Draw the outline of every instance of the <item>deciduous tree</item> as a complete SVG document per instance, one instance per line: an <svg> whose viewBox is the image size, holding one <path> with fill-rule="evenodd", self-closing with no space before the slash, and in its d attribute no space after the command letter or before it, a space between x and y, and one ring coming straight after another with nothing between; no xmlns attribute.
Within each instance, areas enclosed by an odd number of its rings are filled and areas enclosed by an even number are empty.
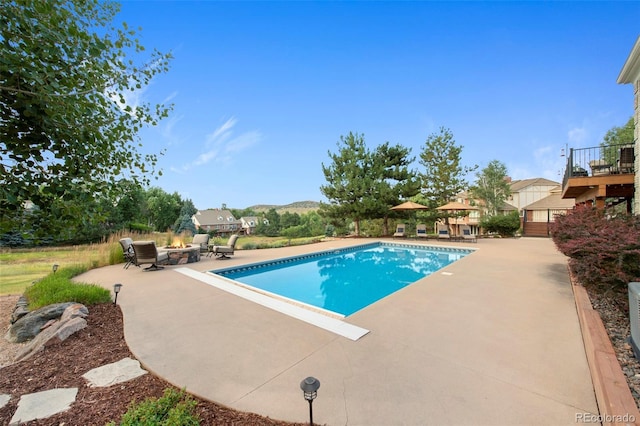
<svg viewBox="0 0 640 426"><path fill-rule="evenodd" d="M146 191L146 214L148 222L155 230L162 232L168 231L181 215L181 209L183 201L180 195L176 192L170 194L158 187L152 187Z"/></svg>
<svg viewBox="0 0 640 426"><path fill-rule="evenodd" d="M143 126L155 124L168 113L169 107L145 103L129 104L126 97L146 86L154 76L167 71L170 56L156 51L143 56L144 48L136 38L136 31L124 24L118 28L112 22L120 6L109 1L93 0L13 0L0 2L0 147L0 215L4 228L16 225L13 221L29 200L51 221L40 225L47 234L58 218L64 220L67 226L87 219L91 211L79 213L63 208L55 217L49 210L51 205L70 205L65 202L89 195L113 196L119 180L125 178L137 183L148 183L157 163L157 154L142 153L137 134Z"/></svg>
<svg viewBox="0 0 640 426"><path fill-rule="evenodd" d="M502 207L511 194L510 186L507 180L507 169L505 165L497 160L493 160L477 174L475 185L469 190L475 199L483 201L486 211L489 216L495 216Z"/></svg>
<svg viewBox="0 0 640 426"><path fill-rule="evenodd" d="M443 205L454 199L457 194L468 189L469 185L466 176L477 169L477 165L464 167L461 163L461 154L463 147L456 144L452 133L449 129L441 127L438 133L434 133L428 136L420 156L420 164L424 167L424 171L420 174L422 187L419 201L429 206L434 212L436 207ZM437 214L447 218L452 214L445 212L441 212Z"/></svg>

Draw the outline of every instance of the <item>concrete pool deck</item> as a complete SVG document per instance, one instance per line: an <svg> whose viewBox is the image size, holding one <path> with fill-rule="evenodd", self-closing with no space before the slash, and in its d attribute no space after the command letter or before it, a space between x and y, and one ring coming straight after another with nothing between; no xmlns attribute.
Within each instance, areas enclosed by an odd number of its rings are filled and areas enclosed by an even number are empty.
<svg viewBox="0 0 640 426"><path fill-rule="evenodd" d="M364 243L373 240L343 239L305 246L261 250L239 251L229 261L206 258L195 264L170 266L161 271L146 272L134 267L124 270L121 264L93 270L77 278L81 281L97 283L111 289L115 282L124 284L118 298L124 317L125 337L132 352L145 368L191 393L236 409L261 414L275 419L308 422L308 408L298 384L307 376L317 377L322 384L313 405L314 423L330 425L505 425L574 424L586 414L599 415L565 259L548 239L482 239L476 244L430 241L421 243L435 246L475 248L476 252L346 318L345 322L371 331L356 342L225 292L177 271L184 266L197 272Z"/></svg>

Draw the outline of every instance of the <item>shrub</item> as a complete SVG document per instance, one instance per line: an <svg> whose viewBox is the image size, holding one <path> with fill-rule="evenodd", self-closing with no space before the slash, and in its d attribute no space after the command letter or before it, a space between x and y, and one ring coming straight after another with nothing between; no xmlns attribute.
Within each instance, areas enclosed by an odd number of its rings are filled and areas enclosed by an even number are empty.
<svg viewBox="0 0 640 426"><path fill-rule="evenodd" d="M253 242L246 242L248 243L244 243L241 248L244 250L252 250L257 248L257 243Z"/></svg>
<svg viewBox="0 0 640 426"><path fill-rule="evenodd" d="M296 226L292 226L285 229L281 230L280 234L283 236L291 239L296 238L300 238L312 236L308 225L298 225Z"/></svg>
<svg viewBox="0 0 640 426"><path fill-rule="evenodd" d="M552 238L558 249L564 254L570 258L570 266L576 277L582 284L599 287L604 290L611 288L623 288L628 282L640 280L640 217L634 216L622 215L610 218L605 216L604 212L590 207L580 207L565 216L557 216L550 229Z"/></svg>
<svg viewBox="0 0 640 426"><path fill-rule="evenodd" d="M335 228L333 225L329 224L325 226L325 236L330 237L336 236L335 235Z"/></svg>
<svg viewBox="0 0 640 426"><path fill-rule="evenodd" d="M26 289L24 294L29 302L29 308L32 310L55 303L72 302L80 303L88 306L97 304L110 302L111 298L110 291L97 285L71 282L71 278L84 272L88 269L86 265L76 265L59 269L56 273L52 273Z"/></svg>
<svg viewBox="0 0 640 426"><path fill-rule="evenodd" d="M492 233L497 233L501 236L506 237L513 236L520 228L520 218L517 211L514 211L506 215L484 216L480 222L480 226L486 231Z"/></svg>
<svg viewBox="0 0 640 426"><path fill-rule="evenodd" d="M128 227L130 231L135 232L148 233L153 231L153 228L145 224L132 222L133 223L129 223Z"/></svg>
<svg viewBox="0 0 640 426"><path fill-rule="evenodd" d="M199 425L200 421L194 410L198 403L192 399L183 391L179 391L172 388L166 388L164 392L163 396L159 398L148 398L138 404L134 400L130 405L128 410L123 416L120 423L121 426L144 426L148 425L183 426ZM110 422L107 426L114 426L115 422Z"/></svg>

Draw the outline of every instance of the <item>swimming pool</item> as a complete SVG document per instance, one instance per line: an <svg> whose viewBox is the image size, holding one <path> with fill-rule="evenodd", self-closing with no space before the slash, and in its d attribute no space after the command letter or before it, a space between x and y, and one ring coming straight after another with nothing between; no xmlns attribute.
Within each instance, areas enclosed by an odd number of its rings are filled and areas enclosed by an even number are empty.
<svg viewBox="0 0 640 426"><path fill-rule="evenodd" d="M209 272L232 280L261 291L344 316L348 316L379 300L460 259L473 251L469 249L432 247L415 244L398 244L378 242L369 244L258 263L236 267L213 270Z"/></svg>

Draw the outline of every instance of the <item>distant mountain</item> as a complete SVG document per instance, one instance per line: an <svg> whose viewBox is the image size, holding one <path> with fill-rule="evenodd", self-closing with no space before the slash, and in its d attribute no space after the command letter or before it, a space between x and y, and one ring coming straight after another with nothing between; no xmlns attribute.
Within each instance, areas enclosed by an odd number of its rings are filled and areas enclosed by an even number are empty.
<svg viewBox="0 0 640 426"><path fill-rule="evenodd" d="M281 214L285 212L302 214L311 211L319 209L319 202L313 201L301 201L283 205L266 205L264 204L247 207L257 212L265 212L271 209L275 209L278 214Z"/></svg>

